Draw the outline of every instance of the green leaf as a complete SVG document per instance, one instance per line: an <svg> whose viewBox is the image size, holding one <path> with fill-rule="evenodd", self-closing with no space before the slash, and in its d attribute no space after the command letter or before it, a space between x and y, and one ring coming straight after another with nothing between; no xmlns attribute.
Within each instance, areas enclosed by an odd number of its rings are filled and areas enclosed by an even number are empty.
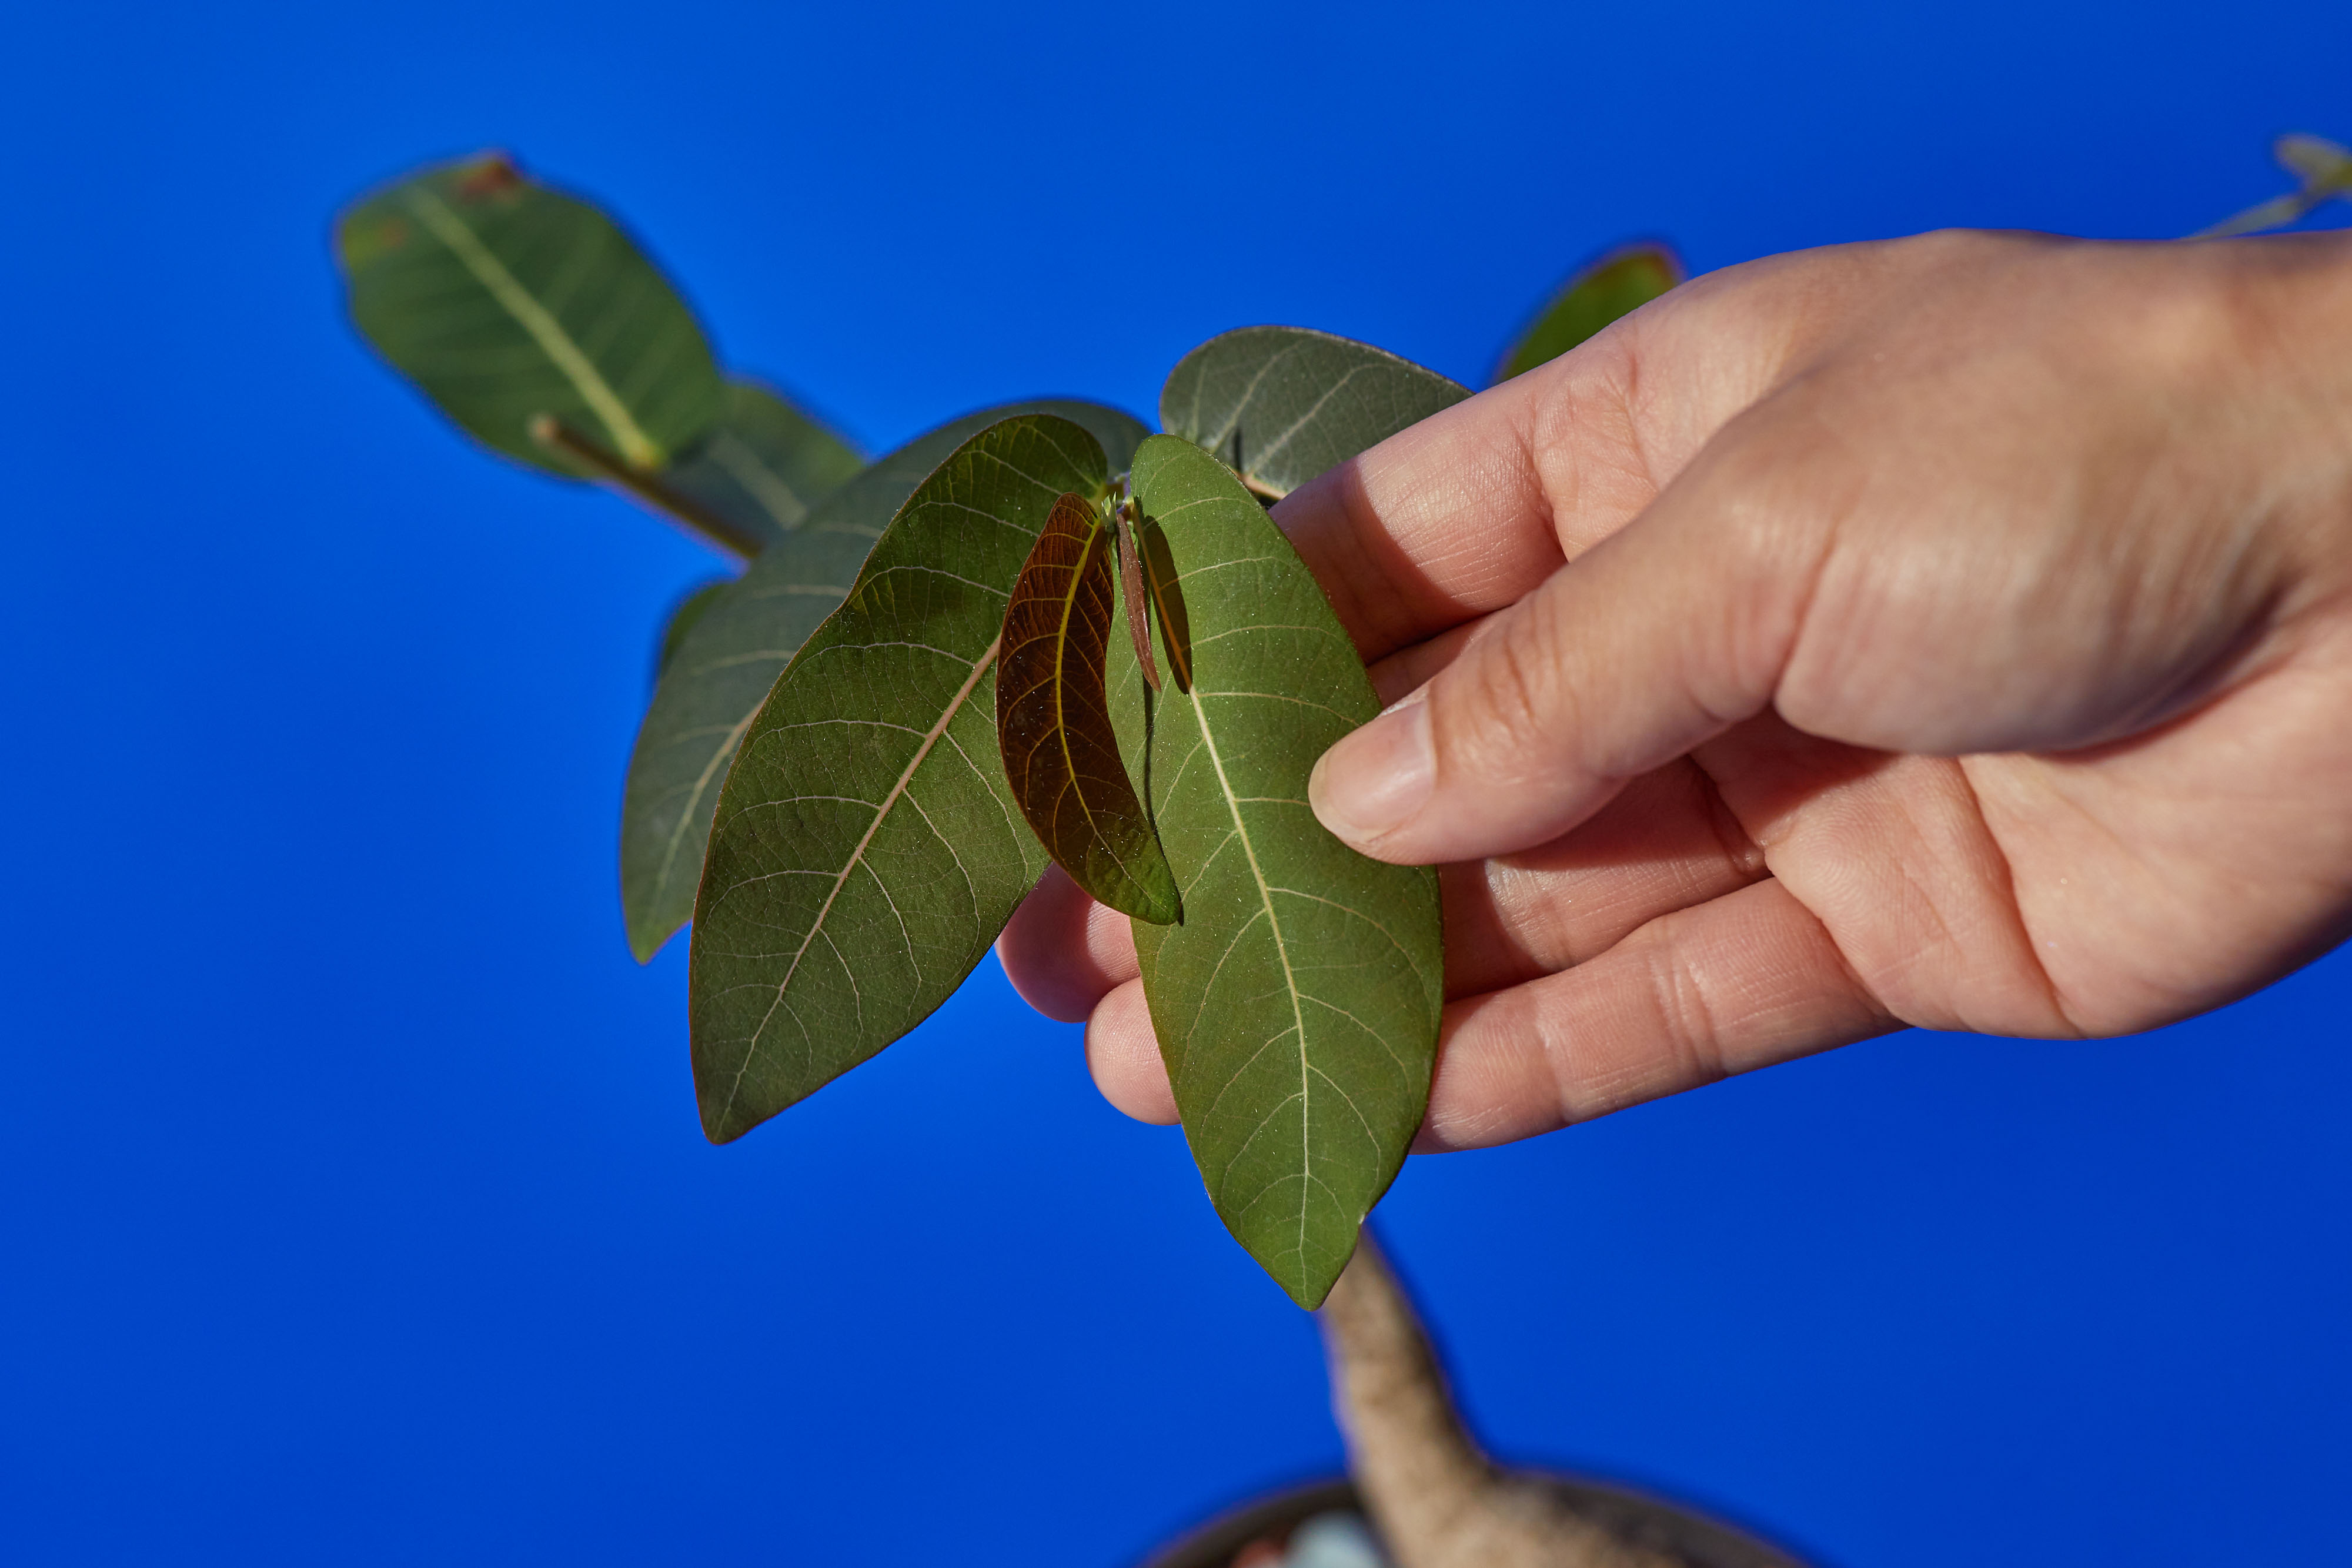
<svg viewBox="0 0 2352 1568"><path fill-rule="evenodd" d="M1100 495L1110 473L1102 445L1077 423L1033 413L996 423L965 444L917 488L876 546L846 601L809 639L777 682L749 732L719 799L698 904L688 984L695 1078L706 1134L724 1143L793 1103L913 1028L957 988L1042 872L1046 859L1012 800L995 745L993 706L999 639L1010 591L1060 495Z"/></svg>
<svg viewBox="0 0 2352 1568"><path fill-rule="evenodd" d="M730 521L765 546L802 525L816 501L856 476L864 466L863 457L839 436L771 390L751 382L734 378L727 383L725 413L698 445L664 476L665 485L703 508Z"/></svg>
<svg viewBox="0 0 2352 1568"><path fill-rule="evenodd" d="M2330 141L2309 133L2290 133L2278 138L2273 151L2277 161L2308 187L2325 186L2336 192L2352 188L2352 150Z"/></svg>
<svg viewBox="0 0 2352 1568"><path fill-rule="evenodd" d="M995 713L1002 757L1013 798L1049 853L1085 890L1105 904L1140 920L1164 925L1179 919L1180 904L1168 865L1121 758L1105 694L1105 661L1114 612L1114 535L1088 497L1068 493L1056 501L1013 588L1004 618Z"/></svg>
<svg viewBox="0 0 2352 1568"><path fill-rule="evenodd" d="M598 440L636 472L655 472L701 438L721 413L722 386L709 350L685 303L628 237L602 211L525 178L499 153L425 170L352 206L339 222L338 248L355 322L375 347L461 426L491 447L530 465L573 476L584 470L532 438L531 421L541 414Z"/></svg>
<svg viewBox="0 0 2352 1568"><path fill-rule="evenodd" d="M801 528L759 557L744 577L722 589L677 643L639 732L625 793L620 856L623 899L632 950L647 961L692 915L713 811L737 746L778 677L804 640L841 601L875 540L920 483L969 438L1002 420L1022 413L1049 413L1081 424L1122 467L1146 433L1139 423L1118 410L1077 401L1043 401L983 411L944 424L887 455L817 504Z"/></svg>
<svg viewBox="0 0 2352 1568"><path fill-rule="evenodd" d="M1133 928L1148 999L1188 1139L1215 1207L1237 1239L1302 1306L1318 1305L1349 1257L1362 1219L1395 1176L1426 1107L1442 1002L1442 936L1434 872L1373 862L1325 831L1307 804L1307 777L1320 753L1378 710L1360 657L1304 563L1250 495L1218 461L1179 439L1157 435L1137 451L1132 481L1149 535L1163 540L1190 641L1191 692L1170 687L1153 698L1145 780L1159 831L1184 904L1182 925ZM1131 737L1144 698L1132 654L1120 661L1114 647L1112 706Z"/></svg>
<svg viewBox="0 0 2352 1568"><path fill-rule="evenodd" d="M705 583L691 591L677 602L660 637L654 665L654 676L656 681L668 666L687 635L710 608L719 595L732 585L735 579L722 578Z"/></svg>
<svg viewBox="0 0 2352 1568"><path fill-rule="evenodd" d="M1262 497L1277 498L1387 437L1469 396L1467 390L1443 376L1376 348L1326 333L1286 327L1256 327L1225 333L1192 350L1174 367L1162 390L1160 413L1163 430L1214 453Z"/></svg>
<svg viewBox="0 0 2352 1568"><path fill-rule="evenodd" d="M2275 159L2300 181L2298 191L2261 204L2188 237L2194 239L2215 238L2252 234L2296 223L2330 198L2343 196L2352 200L2352 152L2328 140L2306 133L2291 133L2278 139L2273 149Z"/></svg>
<svg viewBox="0 0 2352 1568"><path fill-rule="evenodd" d="M1682 280L1685 273L1677 256L1663 244L1642 244L1616 251L1571 277L1501 359L1493 379L1499 383L1568 352L1617 319L1665 293Z"/></svg>

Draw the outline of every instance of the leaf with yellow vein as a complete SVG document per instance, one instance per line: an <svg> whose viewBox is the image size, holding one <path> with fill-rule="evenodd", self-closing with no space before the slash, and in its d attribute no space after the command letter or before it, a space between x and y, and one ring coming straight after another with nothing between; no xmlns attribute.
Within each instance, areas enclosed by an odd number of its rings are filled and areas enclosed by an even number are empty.
<svg viewBox="0 0 2352 1568"><path fill-rule="evenodd" d="M997 721L1002 756L1014 799L1048 852L1085 889L1103 903L1139 920L1164 925L1180 919L1181 903L1155 832L1121 760L1104 692L1105 661L1114 612L1114 534L1088 498L1073 492L1057 499L1014 586L1005 616L997 687Z"/></svg>

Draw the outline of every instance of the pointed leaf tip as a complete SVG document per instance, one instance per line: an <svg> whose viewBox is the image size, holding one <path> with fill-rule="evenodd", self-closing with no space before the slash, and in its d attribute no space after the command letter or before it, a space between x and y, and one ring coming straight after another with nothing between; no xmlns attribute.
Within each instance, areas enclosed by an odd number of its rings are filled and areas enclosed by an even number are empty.
<svg viewBox="0 0 2352 1568"><path fill-rule="evenodd" d="M1016 582L1006 612L996 697L1000 748L1008 779L1024 817L1055 860L1095 898L1137 919L1165 925L1180 919L1181 906L1166 858L1122 763L1106 695L1106 659L1113 616L1113 535L1090 502L1074 492L1058 497Z"/></svg>
<svg viewBox="0 0 2352 1568"><path fill-rule="evenodd" d="M1109 477L1106 444L1080 423L1035 413L995 423L960 444L914 488L874 545L846 598L803 643L750 719L713 813L695 909L688 985L695 1077L706 1131L717 1141L734 1137L885 1048L943 1003L983 956L1047 862L1011 795L994 743L992 718L1005 604L1041 529L1064 493L1098 494ZM713 609L682 645L667 688L721 629ZM1124 444L1133 423L1113 413L1096 422Z"/></svg>
<svg viewBox="0 0 2352 1568"><path fill-rule="evenodd" d="M798 647L842 601L873 544L915 490L974 434L1024 412L1050 413L1079 423L1122 468L1146 433L1133 418L1101 404L1052 400L987 410L945 423L888 454L823 497L796 527L761 552L746 576L721 592L679 642L645 717L628 774L621 840L622 890L633 949L646 959L685 925L692 914L715 807L740 741ZM669 472L682 487L694 469L692 460ZM1004 569L1008 584L1023 558L1016 554Z"/></svg>
<svg viewBox="0 0 2352 1568"><path fill-rule="evenodd" d="M1271 518L1221 462L1179 438L1156 436L1139 448L1132 472L1148 559L1160 556L1154 577L1183 591L1160 599L1185 614L1193 661L1155 702L1141 765L1156 826L1186 907L1183 925L1134 930L1146 998L1188 1140L1213 1204L1234 1235L1301 1306L1319 1302L1350 1255L1361 1220L1397 1173L1426 1106L1442 1006L1442 922L1433 871L1370 862L1328 834L1307 804L1307 779L1318 756L1379 709L1359 653L1310 572ZM1114 685L1124 714L1141 706L1140 674L1123 662Z"/></svg>

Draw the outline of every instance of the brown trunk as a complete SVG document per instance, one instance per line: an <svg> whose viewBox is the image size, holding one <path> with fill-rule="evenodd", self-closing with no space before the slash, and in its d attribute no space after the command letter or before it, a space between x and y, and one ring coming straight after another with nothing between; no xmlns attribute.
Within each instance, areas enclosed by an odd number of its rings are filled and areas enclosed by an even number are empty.
<svg viewBox="0 0 2352 1568"><path fill-rule="evenodd" d="M1348 1443L1352 1474L1367 1508L1399 1568L1686 1568L1682 1560L1624 1542L1573 1513L1541 1480L1501 1470L1486 1457L1463 1426L1421 1323L1366 1230L1354 1257L1319 1312L1329 1358L1336 1414Z"/></svg>

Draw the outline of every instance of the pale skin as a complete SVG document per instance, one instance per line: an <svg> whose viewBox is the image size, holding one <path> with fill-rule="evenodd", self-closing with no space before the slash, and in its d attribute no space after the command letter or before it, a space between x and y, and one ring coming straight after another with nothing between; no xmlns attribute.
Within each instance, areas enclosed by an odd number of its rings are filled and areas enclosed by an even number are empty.
<svg viewBox="0 0 2352 1568"><path fill-rule="evenodd" d="M1772 257L1690 282L1567 356L1409 429L1284 500L1274 514L1325 586L1391 708L1325 755L1309 791L1319 820L1369 856L1443 866L1449 998L1422 1150L1491 1145L1907 1025L2053 1040L2127 1034L2207 1011L2267 984L2352 936L2352 235L2132 246L1958 232ZM1087 1020L1087 1061L1105 1096L1142 1121L1175 1120L1125 920L1053 872L998 945L1013 985L1048 1017Z"/></svg>

